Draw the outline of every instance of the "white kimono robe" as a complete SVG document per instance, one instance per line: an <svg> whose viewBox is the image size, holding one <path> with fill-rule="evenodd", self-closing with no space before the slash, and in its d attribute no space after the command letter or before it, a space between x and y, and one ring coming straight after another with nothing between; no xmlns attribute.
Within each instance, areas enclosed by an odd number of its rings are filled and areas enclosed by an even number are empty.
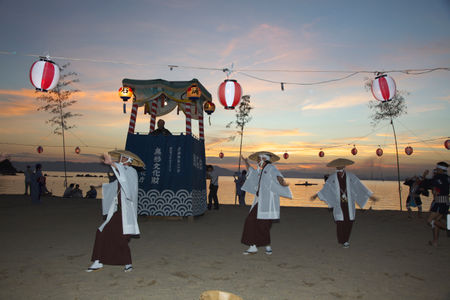
<svg viewBox="0 0 450 300"><path fill-rule="evenodd" d="M355 202L362 208L364 207L372 193L371 191L366 188L356 176L352 173L346 171L346 182L349 216L350 220L355 220ZM327 203L329 207L333 208L333 214L335 221L344 221L344 216L341 208L340 199L340 188L337 173L331 174L323 187L318 193L318 197L323 201Z"/></svg>
<svg viewBox="0 0 450 300"><path fill-rule="evenodd" d="M107 220L98 228L101 232L103 229L110 220L112 216L117 210L118 198L117 199L118 182L120 183L121 189L121 200L122 216L123 234L138 235L140 233L137 221L138 191L138 176L136 170L132 167L126 166L116 163L117 169L112 168L117 178L114 182L102 185L102 192L103 196L102 200L103 214L107 214Z"/></svg>
<svg viewBox="0 0 450 300"><path fill-rule="evenodd" d="M280 196L287 198L292 199L292 194L290 188L282 186L278 181L277 176L283 177L282 175L274 165L268 164L263 170L262 175L260 169L256 170L250 166L246 181L241 189L247 192L255 195L254 201L250 210L258 203L257 219L280 219ZM259 196L255 196L258 189L259 176L262 176L260 182Z"/></svg>

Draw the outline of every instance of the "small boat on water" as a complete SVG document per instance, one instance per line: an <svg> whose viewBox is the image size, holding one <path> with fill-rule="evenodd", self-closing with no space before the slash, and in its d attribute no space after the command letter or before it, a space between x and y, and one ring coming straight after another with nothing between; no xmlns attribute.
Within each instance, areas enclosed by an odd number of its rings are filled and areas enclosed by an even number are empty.
<svg viewBox="0 0 450 300"><path fill-rule="evenodd" d="M295 185L309 186L314 185L318 185L315 183L310 183L307 181L303 182L305 183L296 183Z"/></svg>

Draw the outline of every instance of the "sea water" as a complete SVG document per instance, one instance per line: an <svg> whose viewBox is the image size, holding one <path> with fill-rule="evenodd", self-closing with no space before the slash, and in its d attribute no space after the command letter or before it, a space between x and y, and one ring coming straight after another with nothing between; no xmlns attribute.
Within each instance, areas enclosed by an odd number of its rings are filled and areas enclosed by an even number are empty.
<svg viewBox="0 0 450 300"><path fill-rule="evenodd" d="M293 195L293 199L289 199L281 198L280 202L282 206L309 207L327 207L326 204L318 199L311 201L310 197L317 193L322 187L324 183L324 179L300 178L285 178L289 184ZM373 196L377 197L379 201L375 202L369 201L365 207L366 209L371 208L377 210L400 210L400 204L397 181L362 180L363 184L373 192ZM97 186L98 198L102 197L101 189L99 186L103 183L109 183L107 173L88 173L93 177L86 177L85 174L77 172L67 172L67 183L79 184L84 196L89 189L91 185ZM24 194L25 190L24 179L24 175L19 173L15 176L0 176L0 194ZM235 198L235 185L233 176L220 176L218 193L219 203L226 204L234 204L239 202ZM54 196L62 196L65 190L64 183L64 172L44 172L47 176L47 188ZM406 203L406 199L410 188L401 183L402 195L402 207L405 211ZM433 198L422 196L423 210L427 212ZM249 205L252 203L254 196L250 194L246 194L246 204ZM315 185L306 186L294 184L307 182ZM206 187L210 184L208 180Z"/></svg>

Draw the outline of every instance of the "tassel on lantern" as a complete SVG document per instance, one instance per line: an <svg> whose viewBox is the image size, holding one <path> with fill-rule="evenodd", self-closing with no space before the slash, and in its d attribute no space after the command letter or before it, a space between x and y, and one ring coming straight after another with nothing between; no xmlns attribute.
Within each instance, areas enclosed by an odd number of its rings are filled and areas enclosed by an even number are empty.
<svg viewBox="0 0 450 300"><path fill-rule="evenodd" d="M126 103L123 103L123 113L126 114Z"/></svg>

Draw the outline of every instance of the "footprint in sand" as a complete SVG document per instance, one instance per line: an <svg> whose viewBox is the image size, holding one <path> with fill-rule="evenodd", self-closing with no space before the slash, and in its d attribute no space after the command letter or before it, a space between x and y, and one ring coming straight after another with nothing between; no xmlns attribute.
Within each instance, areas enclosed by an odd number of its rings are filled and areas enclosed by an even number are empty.
<svg viewBox="0 0 450 300"><path fill-rule="evenodd" d="M306 286L311 287L315 285L315 283L308 282L304 280L303 279L303 284Z"/></svg>
<svg viewBox="0 0 450 300"><path fill-rule="evenodd" d="M175 273L171 273L171 275L182 278L186 279L189 278L189 274L188 274L184 272L173 272Z"/></svg>
<svg viewBox="0 0 450 300"><path fill-rule="evenodd" d="M286 263L281 263L277 265L279 267L285 269L297 269L303 267L300 265L293 265L293 266Z"/></svg>

